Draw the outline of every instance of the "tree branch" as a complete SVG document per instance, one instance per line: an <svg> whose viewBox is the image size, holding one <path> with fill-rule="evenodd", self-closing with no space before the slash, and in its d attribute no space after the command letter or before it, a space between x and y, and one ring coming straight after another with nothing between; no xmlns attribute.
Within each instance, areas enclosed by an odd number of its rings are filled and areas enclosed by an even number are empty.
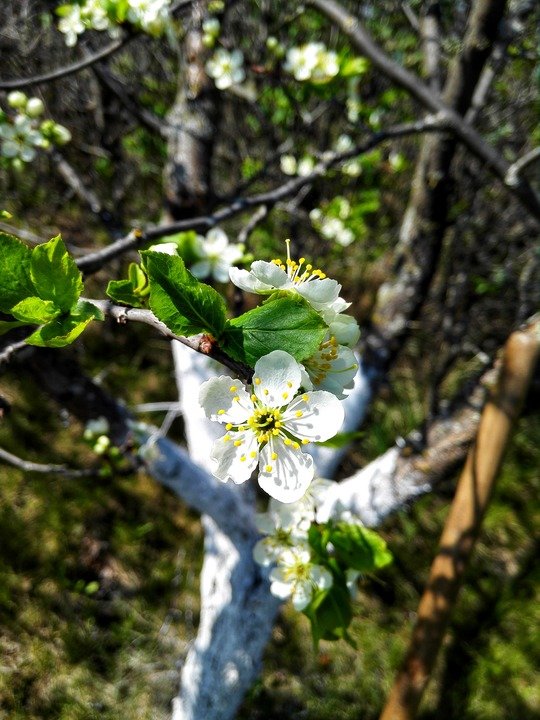
<svg viewBox="0 0 540 720"><path fill-rule="evenodd" d="M443 132L447 127L441 118L431 116L419 121L395 126L373 134L369 139L346 152L341 153L329 152L315 167L310 175L293 178L271 190L243 198L238 198L211 215L193 217L171 223L163 224L147 230L135 229L123 238L97 251L88 254L77 260L77 266L87 274L98 271L104 264L130 250L135 249L165 236L189 230L201 230L213 227L241 213L261 205L266 205L270 208L283 199L293 195L304 186L312 183L321 177L331 168L343 161L370 151L381 143L390 139L428 132Z"/></svg>
<svg viewBox="0 0 540 720"><path fill-rule="evenodd" d="M56 474L68 478L92 477L98 475L97 469L73 469L64 465L52 464L41 464L25 460L8 452L0 447L0 460L25 472L32 472L50 474Z"/></svg>
<svg viewBox="0 0 540 720"><path fill-rule="evenodd" d="M376 44L358 20L334 0L307 0L307 4L317 8L334 22L351 41L356 49L370 59L375 66L398 85L404 88L425 107L446 123L458 139L486 165L521 202L535 218L540 220L540 202L527 181L522 179L514 186L509 186L506 182L506 176L509 166L498 151L487 143L477 131L464 120L460 113L461 107L457 106L455 110L448 106L439 95L433 92L412 73L388 57ZM504 4L504 0L486 0L487 6L498 3ZM473 49L481 53L484 49L480 46Z"/></svg>

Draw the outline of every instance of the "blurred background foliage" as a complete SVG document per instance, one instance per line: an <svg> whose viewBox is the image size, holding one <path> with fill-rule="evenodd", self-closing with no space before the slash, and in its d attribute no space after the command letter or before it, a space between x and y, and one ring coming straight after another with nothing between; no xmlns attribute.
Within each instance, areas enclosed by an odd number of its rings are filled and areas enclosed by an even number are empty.
<svg viewBox="0 0 540 720"><path fill-rule="evenodd" d="M183 657L197 627L199 568L202 556L202 532L197 518L176 498L142 474L76 479L22 473L3 465L0 469L0 715L15 720L115 720L120 717L157 720L167 717ZM471 156L462 150L456 159L451 218L440 269L405 351L373 406L362 436L341 468L342 475L377 456L448 401L465 379L474 378L517 321L539 306L538 250L527 218ZM421 720L533 720L540 713L537 573L534 529L538 519L540 413L536 387L517 429L431 686L420 713ZM369 720L377 718L407 644L416 608L453 491L451 482L387 521L382 529L396 562L377 578L362 580L352 632L359 651L326 642L314 653L305 619L285 606L266 654L264 672L239 712L241 720ZM280 154L318 157L340 137L416 118L418 111L408 97L370 69L359 82L360 117L352 124L342 111L351 87L342 77L322 86L295 83L271 63L265 44L269 34L287 46L321 38L344 59L352 53L322 18L294 3L234 2L224 30L228 44L243 48L259 100L253 104L230 92L224 95L214 163L215 203L238 193L255 193L281 183ZM71 129L73 140L64 155L105 202L108 214L105 223L88 214L57 175L51 157L44 155L22 173L0 170L1 206L13 214L13 222L46 238L61 232L75 255L108 241L129 228L159 222L163 210L162 171L167 149L164 140L139 122L89 70L38 90L51 116ZM377 290L387 276L420 141L412 137L362 157L359 177L334 169L304 194L276 207L251 235L248 249L262 259L284 255L283 238L292 236L296 250L339 279L360 323L368 322ZM87 372L128 405L176 398L168 344L143 328L120 329L108 323L86 333L73 350ZM0 446L27 459L84 466L98 461L81 440L83 428L52 404L30 377L9 369L1 378L1 393L13 407L0 424ZM528 141L538 142L538 62L534 12L512 39L485 112L476 125L510 162L517 158ZM52 1L27 0L0 8L2 77L20 77L68 62L74 56L50 25ZM176 94L177 48L140 37L108 64L142 107L163 118ZM350 3L388 53L421 74L419 41L397 1ZM347 199L355 242L346 249L319 234L308 216L314 208L338 217L343 204L336 197ZM445 66L459 50L470 2L441 2ZM102 296L108 278L123 277L130 255L90 278L87 294ZM242 229L245 218L232 220L225 228L231 239ZM181 419L174 422L170 436L182 442ZM408 3L418 13L422 2Z"/></svg>

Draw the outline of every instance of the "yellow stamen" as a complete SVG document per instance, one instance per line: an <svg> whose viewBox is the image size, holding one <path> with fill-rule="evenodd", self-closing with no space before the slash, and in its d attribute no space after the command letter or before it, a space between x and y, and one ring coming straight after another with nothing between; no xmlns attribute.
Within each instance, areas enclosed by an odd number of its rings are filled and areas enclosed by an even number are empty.
<svg viewBox="0 0 540 720"><path fill-rule="evenodd" d="M254 382L256 385L260 385L261 381L261 379L259 378L254 378Z"/></svg>
<svg viewBox="0 0 540 720"><path fill-rule="evenodd" d="M272 471L272 466L270 465L266 465L265 467L265 471L269 473L270 472Z"/></svg>
<svg viewBox="0 0 540 720"><path fill-rule="evenodd" d="M303 416L303 412L299 410L298 409L295 414L297 418L299 418Z"/></svg>
<svg viewBox="0 0 540 720"><path fill-rule="evenodd" d="M236 392L237 390L237 386L234 385L229 388L230 390L230 392Z"/></svg>
<svg viewBox="0 0 540 720"><path fill-rule="evenodd" d="M272 460L276 460L278 456L277 453L273 452L272 451L271 458Z"/></svg>
<svg viewBox="0 0 540 720"><path fill-rule="evenodd" d="M218 415L222 415L225 414L225 409L219 409L217 413Z"/></svg>

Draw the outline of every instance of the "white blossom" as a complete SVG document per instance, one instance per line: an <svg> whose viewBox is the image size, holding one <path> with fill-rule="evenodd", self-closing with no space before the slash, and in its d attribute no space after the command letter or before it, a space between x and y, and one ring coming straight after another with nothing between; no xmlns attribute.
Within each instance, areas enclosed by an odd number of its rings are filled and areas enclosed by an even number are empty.
<svg viewBox="0 0 540 720"><path fill-rule="evenodd" d="M312 457L302 451L302 445L329 439L339 431L344 417L343 407L335 396L325 391L307 392L297 396L301 383L301 367L292 356L281 350L275 350L256 362L251 396L239 381L225 376L210 379L201 386L199 399L206 415L212 420L226 424L227 433L215 442L210 456L218 464L212 473L222 481L246 482L258 464L259 472L258 481L263 490L281 502L288 503L296 501L303 495L313 478L314 470Z"/></svg>
<svg viewBox="0 0 540 720"><path fill-rule="evenodd" d="M24 115L18 114L12 123L4 123L0 124L0 138L2 142L0 153L3 157L14 159L19 158L25 162L30 162L36 157L36 147L45 147L47 143L46 139L34 127L31 119Z"/></svg>
<svg viewBox="0 0 540 720"><path fill-rule="evenodd" d="M240 83L245 79L245 72L243 66L243 52L237 49L230 52L223 48L218 48L206 64L206 70L209 76L213 78L217 88L223 90Z"/></svg>
<svg viewBox="0 0 540 720"><path fill-rule="evenodd" d="M268 512L256 514L255 521L258 531L266 535L254 545L253 556L256 562L264 567L275 564L283 552L289 548L296 547L308 548L307 538L310 525L314 515L306 517L303 504L299 501L289 504L279 503L272 498Z"/></svg>
<svg viewBox="0 0 540 720"><path fill-rule="evenodd" d="M316 353L302 362L314 389L329 391L339 399L343 399L346 395L346 390L351 390L354 384L354 379L359 368L353 351L348 347L338 344L336 338L332 336L322 343Z"/></svg>
<svg viewBox="0 0 540 720"><path fill-rule="evenodd" d="M301 46L290 48L287 53L286 59L284 65L284 69L289 72L299 81L310 81L316 83L323 83L327 82L337 75L339 71L339 65L337 55L335 52L327 50L326 46L322 43L308 43Z"/></svg>
<svg viewBox="0 0 540 720"><path fill-rule="evenodd" d="M283 173L291 176L296 175L297 169L297 163L295 157L291 155L282 155L280 159L280 167Z"/></svg>
<svg viewBox="0 0 540 720"><path fill-rule="evenodd" d="M77 5L72 5L66 15L61 18L58 24L59 31L66 35L65 40L67 46L71 47L75 46L78 40L78 36L84 32L86 27L83 21L82 10L81 6Z"/></svg>
<svg viewBox="0 0 540 720"><path fill-rule="evenodd" d="M227 282L229 278L229 271L234 264L240 261L244 253L244 247L240 244L230 244L224 231L217 227L211 229L205 237L197 236L196 240L195 251L201 259L191 266L190 270L196 278L205 278L211 276L218 282Z"/></svg>
<svg viewBox="0 0 540 720"><path fill-rule="evenodd" d="M330 336L334 337L339 345L350 347L354 347L358 341L360 336L360 329L355 318L349 315L345 315L344 311L349 308L351 303L347 303L343 298L338 297L335 301L324 309L321 314L324 320L329 326L329 332Z"/></svg>
<svg viewBox="0 0 540 720"><path fill-rule="evenodd" d="M271 585L270 592L277 597L285 599L291 596L294 608L300 611L305 609L317 591L328 589L332 586L332 576L329 570L311 562L309 550L302 548L292 548L284 551L279 559L277 567L273 568L270 574Z"/></svg>
<svg viewBox="0 0 540 720"><path fill-rule="evenodd" d="M341 287L335 280L327 278L321 270L313 268L311 264L306 264L304 258L300 258L298 262L291 259L289 250L290 244L287 240L287 249L288 257L285 264L279 259L275 259L270 262L262 261L256 261L252 263L250 271L231 267L229 274L231 281L245 291L260 294L270 294L278 290L286 290L298 293L312 305L318 311L331 307L338 297Z"/></svg>

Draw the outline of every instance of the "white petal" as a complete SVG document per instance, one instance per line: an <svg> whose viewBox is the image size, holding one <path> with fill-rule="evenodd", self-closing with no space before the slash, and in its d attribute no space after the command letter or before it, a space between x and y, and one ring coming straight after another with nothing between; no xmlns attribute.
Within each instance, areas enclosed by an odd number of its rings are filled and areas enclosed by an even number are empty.
<svg viewBox="0 0 540 720"><path fill-rule="evenodd" d="M325 568L321 566L317 565L313 565L310 571L310 575L312 582L316 585L318 589L322 590L330 588L332 586L333 582L332 574Z"/></svg>
<svg viewBox="0 0 540 720"><path fill-rule="evenodd" d="M258 482L262 489L272 497L283 503L291 503L303 496L313 477L314 473L313 459L299 449L294 449L292 445L286 446L279 436L270 442L261 450L260 457Z"/></svg>
<svg viewBox="0 0 540 720"><path fill-rule="evenodd" d="M228 246L228 238L225 232L220 228L214 227L206 234L206 243L205 243L207 252L216 253L220 253Z"/></svg>
<svg viewBox="0 0 540 720"><path fill-rule="evenodd" d="M334 302L337 298L341 289L341 285L334 280L329 278L325 278L321 280L313 280L299 284L295 286L299 294L301 295L316 308L319 309Z"/></svg>
<svg viewBox="0 0 540 720"><path fill-rule="evenodd" d="M250 397L239 380L235 380L227 376L220 376L210 379L202 384L199 393L199 401L206 415L209 419L223 423L241 424L246 421L253 411L254 407Z"/></svg>
<svg viewBox="0 0 540 720"><path fill-rule="evenodd" d="M215 280L219 282L224 283L228 282L229 278L229 273L230 263L226 262L222 259L218 259L214 264L212 271L212 275Z"/></svg>
<svg viewBox="0 0 540 720"><path fill-rule="evenodd" d="M285 289L292 287L293 285L288 276L285 270L284 270L273 263L264 261L256 261L252 263L251 272L259 281L268 285L274 288Z"/></svg>
<svg viewBox="0 0 540 720"><path fill-rule="evenodd" d="M299 389L301 381L301 372L299 363L287 352L280 350L275 350L259 359L255 365L253 386L255 395L268 407L278 408L288 404Z"/></svg>
<svg viewBox="0 0 540 720"><path fill-rule="evenodd" d="M274 514L266 512L268 513L256 513L254 519L255 525L258 531L265 534L269 535L274 533L276 529L276 524L274 521Z"/></svg>
<svg viewBox="0 0 540 720"><path fill-rule="evenodd" d="M270 579L272 580L270 590L271 594L281 599L287 599L292 593L293 589L293 585L289 583L280 580L276 578L274 581L273 577L274 573L277 573L281 568L274 568L270 574Z"/></svg>
<svg viewBox="0 0 540 720"><path fill-rule="evenodd" d="M341 428L344 418L344 408L340 401L331 393L324 391L307 392L292 402L283 415L284 428L297 438L313 441L324 441L334 436ZM297 413L303 413L299 417Z"/></svg>
<svg viewBox="0 0 540 720"><path fill-rule="evenodd" d="M264 567L267 567L274 564L279 556L279 548L272 544L271 540L268 538L263 538L257 542L253 549L253 557L256 562Z"/></svg>
<svg viewBox="0 0 540 720"><path fill-rule="evenodd" d="M349 315L338 315L329 324L329 329L330 335L334 336L338 344L352 347L357 343L360 336L360 329L355 318Z"/></svg>
<svg viewBox="0 0 540 720"><path fill-rule="evenodd" d="M303 610L311 601L313 593L313 586L307 581L300 581L296 583L292 598L292 602L295 609L299 611Z"/></svg>
<svg viewBox="0 0 540 720"><path fill-rule="evenodd" d="M229 271L229 278L234 285L247 292L262 294L267 294L273 292L275 288L268 284L260 281L250 272L244 269L240 269L232 266Z"/></svg>
<svg viewBox="0 0 540 720"><path fill-rule="evenodd" d="M197 262L193 264L190 268L190 272L197 278L205 278L209 276L211 272L211 265L209 261L205 259Z"/></svg>
<svg viewBox="0 0 540 720"><path fill-rule="evenodd" d="M229 440L227 435L215 441L211 453L211 458L217 462L217 466L212 472L216 477L224 482L231 480L237 484L242 483L249 479L256 466L258 458L258 444L255 436L251 431L232 433ZM242 445L236 445L239 441Z"/></svg>

